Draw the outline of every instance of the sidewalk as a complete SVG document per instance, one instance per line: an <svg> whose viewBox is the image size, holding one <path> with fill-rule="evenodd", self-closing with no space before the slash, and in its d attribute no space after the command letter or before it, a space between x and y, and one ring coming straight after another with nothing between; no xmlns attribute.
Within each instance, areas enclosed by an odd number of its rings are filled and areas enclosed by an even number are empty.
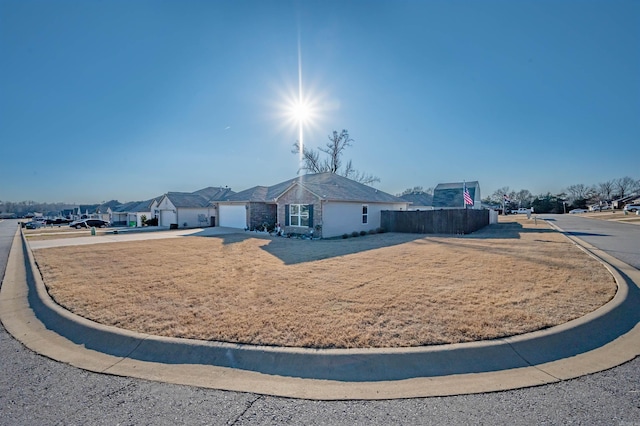
<svg viewBox="0 0 640 426"><path fill-rule="evenodd" d="M298 348L263 347L152 336L104 326L74 315L55 304L49 297L34 263L29 247L18 230L15 236L0 296L0 318L6 329L26 346L43 355L90 371L181 384L290 397L317 399L379 399L436 396L504 390L556 382L607 369L628 361L640 354L640 288L640 271L572 238L578 244L605 263L618 283L619 291L611 302L592 313L563 325L524 335L490 341L414 348L317 350Z"/></svg>

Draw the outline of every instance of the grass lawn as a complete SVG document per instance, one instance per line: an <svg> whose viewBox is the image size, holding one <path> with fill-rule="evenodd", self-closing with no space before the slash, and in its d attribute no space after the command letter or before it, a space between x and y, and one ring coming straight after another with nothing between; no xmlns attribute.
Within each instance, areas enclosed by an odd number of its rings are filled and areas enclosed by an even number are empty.
<svg viewBox="0 0 640 426"><path fill-rule="evenodd" d="M539 219L537 224L523 216L501 218L502 222L467 236L434 236L388 233L346 239L307 241L245 233L210 237L185 236L180 238L65 247L35 250L34 254L50 294L61 305L79 315L104 324L157 335L254 344L320 348L405 347L491 339L523 333L560 324L593 311L611 299L617 289L614 280L605 268Z"/></svg>

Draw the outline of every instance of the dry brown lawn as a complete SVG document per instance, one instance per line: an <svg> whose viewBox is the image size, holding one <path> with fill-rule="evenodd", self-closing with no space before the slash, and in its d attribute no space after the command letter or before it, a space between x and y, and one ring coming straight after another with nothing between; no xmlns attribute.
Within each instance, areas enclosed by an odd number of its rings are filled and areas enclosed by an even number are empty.
<svg viewBox="0 0 640 426"><path fill-rule="evenodd" d="M463 237L386 233L346 239L310 241L261 236L250 233L208 237L191 236L173 239L40 249L34 253L49 292L58 303L77 314L101 323L155 335L255 344L321 348L406 347L491 339L532 331L560 324L595 310L613 297L617 286L606 269L540 220L506 217L507 221Z"/></svg>
<svg viewBox="0 0 640 426"><path fill-rule="evenodd" d="M44 240L48 240L66 238L86 237L91 236L91 230L83 228L79 229L72 228L67 225L61 225L63 226L44 227L36 229L24 229L23 231L28 241ZM114 229L110 228L96 228L96 236L113 233Z"/></svg>

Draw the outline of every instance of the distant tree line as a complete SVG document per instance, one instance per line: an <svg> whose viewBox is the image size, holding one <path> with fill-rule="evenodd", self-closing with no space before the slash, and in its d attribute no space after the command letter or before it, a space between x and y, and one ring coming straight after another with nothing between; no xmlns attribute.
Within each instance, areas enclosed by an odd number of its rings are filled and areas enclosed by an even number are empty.
<svg viewBox="0 0 640 426"><path fill-rule="evenodd" d="M63 202L51 203L47 203L37 202L29 200L29 201L12 202L10 201L0 201L0 214L15 214L16 217L23 217L31 213L41 213L45 215L50 214L56 215L65 210L73 209L79 206L76 204L72 204Z"/></svg>
<svg viewBox="0 0 640 426"><path fill-rule="evenodd" d="M599 183L595 185L575 184L569 186L562 192L558 194L547 193L535 196L528 190L512 191L507 187L503 187L497 190L490 196L482 200L486 204L502 205L505 195L508 200L505 208L512 209L521 207L528 208L533 207L535 212L542 213L561 213L574 209L585 209L590 205L607 204L614 200L620 199L635 194L640 196L640 181L627 176Z"/></svg>

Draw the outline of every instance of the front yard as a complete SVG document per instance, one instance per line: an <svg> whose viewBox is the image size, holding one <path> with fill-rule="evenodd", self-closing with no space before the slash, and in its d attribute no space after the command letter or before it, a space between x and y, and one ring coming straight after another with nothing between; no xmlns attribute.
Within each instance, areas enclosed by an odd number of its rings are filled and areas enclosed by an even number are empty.
<svg viewBox="0 0 640 426"><path fill-rule="evenodd" d="M498 338L561 324L599 308L613 297L617 286L606 269L540 220L536 223L523 217L507 217L504 222L463 237L439 237L409 234L379 234L341 240L295 240L249 233L209 237L190 236L170 239L40 249L33 252L50 293L58 303L77 314L101 323L157 335L254 344L328 348L420 346Z"/></svg>

